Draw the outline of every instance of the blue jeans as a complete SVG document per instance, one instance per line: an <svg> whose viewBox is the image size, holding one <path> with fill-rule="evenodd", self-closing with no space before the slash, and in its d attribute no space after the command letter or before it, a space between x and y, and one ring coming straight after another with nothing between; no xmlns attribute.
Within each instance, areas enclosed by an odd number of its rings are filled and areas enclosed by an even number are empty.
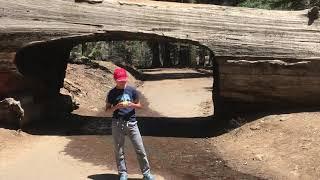
<svg viewBox="0 0 320 180"><path fill-rule="evenodd" d="M137 158L139 163L140 169L143 175L150 173L150 167L145 150L140 132L136 121L134 122L130 122L117 119L113 119L112 124L112 134L114 142L115 150L115 154L118 171L119 174L127 173L126 163L125 162L124 151L125 135L127 134L132 143L137 155Z"/></svg>

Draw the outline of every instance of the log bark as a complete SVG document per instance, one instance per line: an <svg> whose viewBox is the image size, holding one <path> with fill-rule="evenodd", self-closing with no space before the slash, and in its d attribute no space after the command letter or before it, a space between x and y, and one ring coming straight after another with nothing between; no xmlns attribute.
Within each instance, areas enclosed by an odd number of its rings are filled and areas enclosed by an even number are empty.
<svg viewBox="0 0 320 180"><path fill-rule="evenodd" d="M237 96L239 101L251 103L256 102L268 102L277 104L282 102L295 103L306 105L311 104L316 104L320 101L320 97L313 95L318 93L320 85L319 74L320 62L316 60L313 61L309 60L292 63L288 63L280 60L265 60L255 61L241 60L237 61L233 60L228 60L221 63L220 69L221 85L221 96L228 97ZM268 94L272 94L272 97Z"/></svg>
<svg viewBox="0 0 320 180"><path fill-rule="evenodd" d="M91 33L101 33L114 30L118 31L141 32L197 41L206 45L214 51L216 56L251 56L304 58L313 57L319 57L320 22L315 22L312 26L308 26L307 11L274 11L207 5L184 4L148 1L106 1L100 4L93 5L80 3L76 3L72 0L18 0L13 2L1 0L0 36L1 41L0 46L2 51L10 49L15 50L25 44L39 40L45 40L74 35L83 35Z"/></svg>

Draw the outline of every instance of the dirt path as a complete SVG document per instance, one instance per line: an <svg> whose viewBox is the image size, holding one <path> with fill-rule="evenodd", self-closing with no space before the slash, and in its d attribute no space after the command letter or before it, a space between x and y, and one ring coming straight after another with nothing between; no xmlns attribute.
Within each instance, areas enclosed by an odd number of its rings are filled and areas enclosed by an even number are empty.
<svg viewBox="0 0 320 180"><path fill-rule="evenodd" d="M95 103L97 97L102 100L106 90L111 84L104 80L110 78L110 74L98 69L91 70L78 65L70 65L73 69L68 72L67 79L75 85L79 85L81 92L77 97L84 106L77 111L78 115L74 115L72 119L65 119L63 124L57 127L53 126L36 128L27 131L33 135L0 129L2 143L0 153L0 179L13 180L19 179L24 180L38 180L43 179L54 180L58 179L65 180L94 179L93 180L109 179L113 180L117 179L115 162L114 160L112 139L110 135L110 119L92 114L105 115L97 112L103 108L103 103ZM165 179L181 180L196 179L219 179L223 178L252 179L256 178L237 172L227 167L223 161L215 155L215 150L208 139L203 136L202 132L211 130L207 127L207 122L212 121L212 113L211 92L212 79L196 71L187 69L174 70L166 69L164 70L154 70L148 74L151 79L138 88L143 94L142 100L146 107L144 111L137 112L140 116L139 121L144 136L144 140L153 172L158 180ZM131 144L127 143L126 151L127 163L131 179L137 179L141 178L135 154ZM76 77L82 73L86 74L80 78ZM92 94L91 89L95 89Z"/></svg>
<svg viewBox="0 0 320 180"><path fill-rule="evenodd" d="M24 152L18 155L15 159L12 159L8 162L2 165L1 169L0 174L1 179L35 179L46 179L50 180L63 179L82 179L79 177L86 177L87 174L91 174L94 172L105 172L109 171L103 167L92 166L91 164L82 162L69 156L65 155L64 150L65 146L71 141L64 137L52 136L42 136L41 138L33 139L33 143L28 146L24 146L24 149L19 150Z"/></svg>
<svg viewBox="0 0 320 180"><path fill-rule="evenodd" d="M142 87L139 87L139 89L150 104L149 103L149 108L157 112L162 116L167 117L191 117L208 116L213 115L213 106L211 94L213 78L212 77L208 77L204 74L202 78L201 76L202 74L194 70L188 69L154 69L150 70L144 70L144 73L149 75L151 80L145 81Z"/></svg>
<svg viewBox="0 0 320 180"><path fill-rule="evenodd" d="M150 70L144 70L148 77L144 84L138 88L142 93L142 102L146 106L144 110L139 112L139 124L152 168L158 180L163 179L175 180L214 179L260 179L245 173L268 179L319 179L320 165L318 160L320 147L319 142L320 117L319 112L282 114L278 115L263 115L256 117L245 117L233 120L239 123L249 120L253 121L222 135L216 130L212 114L211 91L212 79L206 75L190 69L154 69ZM40 179L57 180L76 180L83 179L100 180L104 179L117 180L116 169L113 152L113 145L110 133L110 118L104 118L105 114L98 112L103 109L105 92L112 86L112 77L110 73L100 69L91 69L81 65L70 65L67 75L68 79L82 91L76 97L82 105L76 113L56 127L39 127L34 130L30 129L29 133L12 131L0 128L0 179L11 180L36 180ZM131 180L141 178L136 158L131 143L126 144L127 163ZM114 65L107 64L106 68L113 69ZM97 97L102 102L96 102ZM77 78L80 74L82 78Z"/></svg>
<svg viewBox="0 0 320 180"><path fill-rule="evenodd" d="M145 106L144 110L138 112L139 116L138 120L140 128L144 137L144 141L147 151L153 172L160 178L177 180L200 179L258 179L249 175L243 174L233 170L225 165L221 159L215 155L215 150L209 139L204 137L202 132L207 132L211 130L207 125L212 121L212 113L211 93L212 79L206 75L190 69L153 69L151 70L144 70L148 78L138 89L142 94L142 102ZM89 162L95 165L115 168L111 135L90 137L86 136L73 136L68 138L72 140L65 149L68 155L85 162ZM140 172L131 143L126 143L127 164L131 174L137 174ZM96 128L100 127L103 122L93 118L90 126ZM90 139L90 142L82 143ZM99 125L94 125L94 122Z"/></svg>
<svg viewBox="0 0 320 180"><path fill-rule="evenodd" d="M38 180L42 179L55 180L68 180L91 179L117 179L116 171L107 164L101 165L96 165L93 163L84 161L68 154L68 150L71 143L72 151L75 152L84 152L83 156L85 157L91 154L86 146L94 144L95 137L86 136L83 140L80 136L54 136L56 135L44 136L32 135L22 132L18 132L10 130L0 129L1 135L0 139L8 141L2 141L2 145L0 151L0 180ZM141 175L132 173L134 174L130 174L130 178L135 179L141 178ZM97 154L103 156L99 158L104 160L107 154ZM157 179L163 179L162 177L157 175ZM74 142L78 144L77 147L73 146ZM90 142L82 142L84 141L92 141Z"/></svg>
<svg viewBox="0 0 320 180"><path fill-rule="evenodd" d="M59 129L59 132L55 132L48 136L51 132L40 131L40 135L31 135L25 134L17 138L10 144L6 144L1 151L0 161L1 165L0 175L1 179L11 180L20 179L31 179L35 180L40 179L64 179L68 180L89 179L117 179L113 154L112 140L110 135L97 136L79 135L66 136L67 129ZM154 118L156 122L158 117L184 118L188 121L194 117L205 117L212 114L211 91L212 78L204 77L197 77L202 75L195 71L186 69L178 70L173 70L167 69L162 71L155 70L149 74L159 79L145 82L139 89L143 94L143 101L151 108L138 113L146 119L141 118L142 132L148 132L154 126L143 127ZM209 177L222 178L227 171L229 176L234 177L237 173L225 167L220 159L212 155L211 150L208 146L209 141L201 138L190 139L173 132L173 135L179 137L170 137L168 129L163 129L167 124L176 126L175 121L182 123L180 127L185 126L192 130L193 127L189 125L183 125L183 120L175 119L162 119L162 122L158 122L158 127L162 128L161 133L154 136L145 136L144 139L153 171L156 175L157 179L213 179ZM130 172L130 179L141 178L138 166L133 149L130 143L127 143L127 161ZM90 88L104 83L90 83L94 79L93 75L99 76L99 70L94 70L94 73L85 73L90 75L90 80L87 87L82 87L82 90L86 92L88 102L92 101L90 94ZM103 107L96 107L92 104L81 113L93 114L87 109L99 109ZM95 90L96 96L103 96L104 90L100 92ZM80 68L75 65L72 71L77 72ZM73 77L69 74L68 79L72 81ZM93 126L98 129L102 126ZM100 77L95 80L99 81ZM8 138L9 141L14 139ZM37 130L33 133L37 134Z"/></svg>

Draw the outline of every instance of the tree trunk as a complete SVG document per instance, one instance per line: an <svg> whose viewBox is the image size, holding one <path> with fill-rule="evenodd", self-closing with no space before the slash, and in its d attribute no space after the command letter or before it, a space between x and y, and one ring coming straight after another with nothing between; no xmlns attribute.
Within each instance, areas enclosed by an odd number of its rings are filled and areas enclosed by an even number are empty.
<svg viewBox="0 0 320 180"><path fill-rule="evenodd" d="M81 51L82 49L81 54L83 56L87 56L87 54L88 48L86 47L88 47L87 44L88 43L83 42L81 45Z"/></svg>
<svg viewBox="0 0 320 180"><path fill-rule="evenodd" d="M26 79L38 80L43 78L47 84L55 93L61 88L64 76L65 63L69 60L65 57L73 46L89 41L133 40L168 41L172 43L192 43L196 45L202 45L214 52L218 71L215 77L219 91L219 102L230 102L228 108L232 107L233 102L260 104L271 103L273 107L279 104L294 104L304 106L320 104L320 73L318 68L320 63L320 20L316 20L308 26L308 18L305 11L273 11L210 5L186 4L179 4L153 1L106 1L96 5L64 0L51 0L45 3L41 0L0 0L0 93L0 97L4 97L24 91L28 91L28 87L38 87L37 83L27 83ZM153 66L160 67L158 43L153 47ZM187 60L188 52L181 50L181 55ZM188 60L182 63L187 64Z"/></svg>
<svg viewBox="0 0 320 180"><path fill-rule="evenodd" d="M192 45L189 44L190 56L190 61L189 59L190 63L189 66L193 67L197 66L197 50L196 46Z"/></svg>
<svg viewBox="0 0 320 180"><path fill-rule="evenodd" d="M198 65L202 67L204 67L205 63L205 49L200 47L199 50L199 64Z"/></svg>
<svg viewBox="0 0 320 180"><path fill-rule="evenodd" d="M159 44L158 42L151 42L151 50L153 55L152 62L152 67L157 68L157 67L161 67L160 57Z"/></svg>
<svg viewBox="0 0 320 180"><path fill-rule="evenodd" d="M191 51L189 47L190 46L182 45L184 46L180 46L179 57L179 66L182 67L186 67L190 66L191 62L191 58L190 51Z"/></svg>
<svg viewBox="0 0 320 180"><path fill-rule="evenodd" d="M174 66L178 65L179 61L179 46L176 44L171 45L173 46L172 49L173 52L172 55L173 53L172 62Z"/></svg>
<svg viewBox="0 0 320 180"><path fill-rule="evenodd" d="M209 66L213 66L214 62L213 64L214 58L214 54L211 52L209 52Z"/></svg>
<svg viewBox="0 0 320 180"><path fill-rule="evenodd" d="M170 43L166 42L164 43L162 43L162 49L163 65L165 67L171 67L172 65L171 57L170 54L170 50L172 46L171 47Z"/></svg>

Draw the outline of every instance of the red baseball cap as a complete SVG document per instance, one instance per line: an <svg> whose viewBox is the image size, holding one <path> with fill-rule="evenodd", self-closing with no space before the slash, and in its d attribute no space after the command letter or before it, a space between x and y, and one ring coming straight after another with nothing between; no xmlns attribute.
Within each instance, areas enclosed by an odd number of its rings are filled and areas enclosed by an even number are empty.
<svg viewBox="0 0 320 180"><path fill-rule="evenodd" d="M127 81L128 79L127 73L125 69L119 67L114 70L114 74L113 75L115 80L118 81Z"/></svg>

